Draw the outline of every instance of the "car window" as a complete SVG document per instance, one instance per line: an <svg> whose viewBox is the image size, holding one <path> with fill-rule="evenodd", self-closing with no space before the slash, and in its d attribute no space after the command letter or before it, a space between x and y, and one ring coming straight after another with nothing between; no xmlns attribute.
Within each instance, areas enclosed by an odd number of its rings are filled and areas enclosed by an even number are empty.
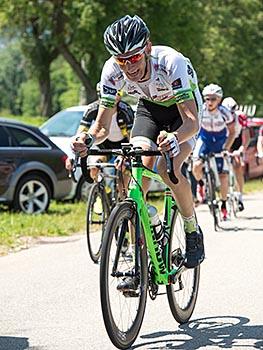
<svg viewBox="0 0 263 350"><path fill-rule="evenodd" d="M0 126L0 147L10 147L11 145L11 139L10 137L3 126Z"/></svg>
<svg viewBox="0 0 263 350"><path fill-rule="evenodd" d="M12 138L14 138L16 142L16 146L21 147L48 147L43 143L38 139L38 138L24 130L19 128L12 127L8 127L8 130L12 136Z"/></svg>
<svg viewBox="0 0 263 350"><path fill-rule="evenodd" d="M52 117L44 124L40 127L40 130L46 135L50 137L51 136L61 136L70 137L76 134L78 128L83 115L83 111L61 111L56 114Z"/></svg>

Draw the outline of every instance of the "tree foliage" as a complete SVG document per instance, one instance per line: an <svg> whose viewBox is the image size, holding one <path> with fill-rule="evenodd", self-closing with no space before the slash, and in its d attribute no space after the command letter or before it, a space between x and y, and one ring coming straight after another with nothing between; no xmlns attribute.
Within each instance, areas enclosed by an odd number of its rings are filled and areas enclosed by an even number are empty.
<svg viewBox="0 0 263 350"><path fill-rule="evenodd" d="M120 1L88 0L2 0L0 4L0 31L2 27L2 37L9 35L19 41L22 49L21 54L27 61L31 74L27 77L38 81L42 103L39 108L42 114L51 114L51 105L54 111L69 104L78 103L80 91L85 91L85 103L95 98L95 86L100 77L101 68L108 55L103 44L103 33L108 24L126 14L137 14L143 18L149 27L153 44L169 45L177 49L190 58L197 71L201 88L208 83L214 82L222 85L226 95L232 95L241 103L256 103L259 107L262 103L261 91L262 71L260 64L262 57L262 24L263 16L261 0L221 0L216 4L211 0L185 0L181 2L177 0L124 0ZM0 89L3 85L3 69L11 76L16 76L17 64L8 69L6 65L0 69ZM0 95L0 107L11 108L4 93ZM21 82L21 72L14 87L16 95L19 88L15 86ZM11 50L7 44L6 49L9 53L10 60L14 59L10 54Z"/></svg>

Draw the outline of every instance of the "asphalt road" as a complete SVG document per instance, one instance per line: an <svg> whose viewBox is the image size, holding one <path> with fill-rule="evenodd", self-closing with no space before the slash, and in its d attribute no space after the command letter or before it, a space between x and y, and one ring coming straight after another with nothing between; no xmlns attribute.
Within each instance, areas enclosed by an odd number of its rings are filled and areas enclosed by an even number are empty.
<svg viewBox="0 0 263 350"><path fill-rule="evenodd" d="M196 308L190 323L180 326L173 320L165 294L157 297L154 302L148 299L144 321L138 338L132 349L184 349L188 350L229 348L246 350L251 349L263 349L263 193L259 195L246 197L246 210L239 214L240 218L226 224L227 229L217 233L213 231L212 219L205 206L198 207L198 216L205 235L206 259L202 264L200 289ZM84 236L73 236L69 238L51 239L43 239L41 243L29 249L0 258L0 350L59 350L114 349L109 340L104 327L100 307L98 277L99 268L89 260Z"/></svg>

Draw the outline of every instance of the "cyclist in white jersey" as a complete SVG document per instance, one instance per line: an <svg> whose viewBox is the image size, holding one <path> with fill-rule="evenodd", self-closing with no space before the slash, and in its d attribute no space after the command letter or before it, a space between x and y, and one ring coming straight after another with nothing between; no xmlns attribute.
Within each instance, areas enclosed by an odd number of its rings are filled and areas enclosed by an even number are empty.
<svg viewBox="0 0 263 350"><path fill-rule="evenodd" d="M194 160L193 169L193 173L196 179L202 187L203 167L203 161L198 157L211 153L219 153L225 150L229 150L235 138L235 125L234 118L230 111L220 104L223 96L223 90L218 84L208 84L203 90L203 94L205 102L203 108L201 127L195 149L193 155ZM226 204L228 188L228 175L224 168L224 163L223 158L216 158L217 167L221 184L221 210L224 221L227 219L227 213Z"/></svg>
<svg viewBox="0 0 263 350"><path fill-rule="evenodd" d="M244 163L242 160L248 147L250 140L250 132L248 127L248 123L247 116L241 111L237 109L237 102L231 97L227 97L222 101L222 105L228 109L234 117L235 121L235 139L230 149L234 156L233 167L236 176L237 182L237 189L239 193L238 204L239 210L242 211L244 210L243 196L244 178Z"/></svg>
<svg viewBox="0 0 263 350"><path fill-rule="evenodd" d="M176 185L171 182L168 176L164 157L160 157L158 168L160 174L166 183L172 190L179 206L183 217L186 235L186 255L185 266L191 269L204 260L203 236L199 229L194 213L193 202L190 185L181 172L181 165L191 152L195 144L195 136L199 129L199 111L201 111L202 101L198 86L196 74L189 59L170 47L162 46L152 46L149 37L149 31L142 19L137 16L131 17L127 15L116 21L107 28L104 34L104 42L107 49L112 56L104 65L101 76L101 104L96 121L87 134L78 134L79 139L73 142L73 148L82 155L87 154L84 142L88 137L90 144L102 142L107 135L112 115L112 109L116 102L116 95L118 90L124 90L128 94L139 98L135 120L131 135L131 143L144 149L159 149L164 152L168 152L173 161L174 172L179 181ZM155 157L144 157L143 161L146 166L153 168ZM147 184L145 180L144 190L147 191ZM127 290L126 284L123 288Z"/></svg>

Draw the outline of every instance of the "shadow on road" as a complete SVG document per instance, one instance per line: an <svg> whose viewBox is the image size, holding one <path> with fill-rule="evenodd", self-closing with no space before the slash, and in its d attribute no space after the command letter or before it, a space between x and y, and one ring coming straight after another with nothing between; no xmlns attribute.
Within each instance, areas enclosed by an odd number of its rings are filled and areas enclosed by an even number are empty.
<svg viewBox="0 0 263 350"><path fill-rule="evenodd" d="M194 350L208 348L214 349L229 348L241 346L244 349L263 349L263 325L249 325L249 319L241 316L218 316L214 317L210 317L194 320L184 325L180 325L178 330L174 331L164 331L142 335L141 339L148 340L138 345L134 345L131 349L175 349Z"/></svg>
<svg viewBox="0 0 263 350"><path fill-rule="evenodd" d="M0 337L0 350L23 350L30 349L29 346L28 338L19 337L1 336Z"/></svg>

